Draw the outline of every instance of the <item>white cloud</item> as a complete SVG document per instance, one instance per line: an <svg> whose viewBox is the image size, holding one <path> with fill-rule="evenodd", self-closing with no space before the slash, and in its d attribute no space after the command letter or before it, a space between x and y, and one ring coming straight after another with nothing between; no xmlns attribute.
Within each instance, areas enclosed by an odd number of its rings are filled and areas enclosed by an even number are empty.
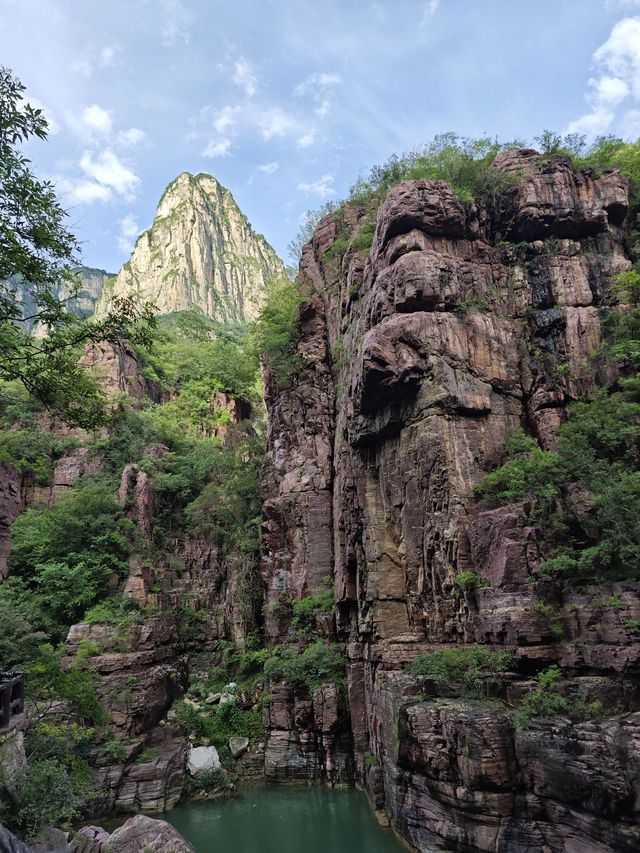
<svg viewBox="0 0 640 853"><path fill-rule="evenodd" d="M210 140L206 147L202 152L202 156L210 158L214 158L228 155L231 147L231 140L227 137L216 140Z"/></svg>
<svg viewBox="0 0 640 853"><path fill-rule="evenodd" d="M133 214L129 213L119 221L120 232L117 240L117 244L120 251L127 253L131 251L137 237L140 232L140 228Z"/></svg>
<svg viewBox="0 0 640 853"><path fill-rule="evenodd" d="M569 133L582 133L592 137L608 132L611 126L616 120L616 111L630 98L640 102L640 19L627 17L619 21L614 25L608 38L593 54L594 65L597 70L597 75L588 81L589 89L586 98L590 110L570 123L566 128ZM624 127L625 123L624 116L620 120ZM627 109L623 115L628 115Z"/></svg>
<svg viewBox="0 0 640 853"><path fill-rule="evenodd" d="M613 121L614 117L614 112L601 106L596 106L590 112L571 122L567 126L567 133L572 134L574 133L586 135L587 137L592 138L606 133Z"/></svg>
<svg viewBox="0 0 640 853"><path fill-rule="evenodd" d="M315 115L321 120L326 118L331 113L332 99L335 88L343 82L339 72L317 72L309 76L295 87L293 91L294 95L299 97L310 94L316 102ZM298 147L306 147L312 143L316 131L310 131L298 141Z"/></svg>
<svg viewBox="0 0 640 853"><path fill-rule="evenodd" d="M245 95L249 98L256 94L258 80L247 61L242 58L234 62L233 82L244 91Z"/></svg>
<svg viewBox="0 0 640 853"><path fill-rule="evenodd" d="M260 114L258 118L258 125L261 133L264 140L269 140L274 137L282 137L295 130L296 126L294 119L290 116L280 107L274 107L267 111Z"/></svg>
<svg viewBox="0 0 640 853"><path fill-rule="evenodd" d="M97 104L93 104L84 108L79 115L68 112L65 117L68 125L77 136L85 142L93 141L101 137L107 137L111 134L113 127L113 123L112 112L103 108Z"/></svg>
<svg viewBox="0 0 640 853"><path fill-rule="evenodd" d="M119 51L118 47L110 45L106 45L100 50L99 59L99 64L101 68L110 67L116 65L116 58Z"/></svg>
<svg viewBox="0 0 640 853"><path fill-rule="evenodd" d="M80 168L90 179L99 185L108 189L114 194L129 200L134 199L136 190L141 180L130 168L126 166L114 152L109 149L105 149L96 158L89 152L83 152L80 161Z"/></svg>
<svg viewBox="0 0 640 853"><path fill-rule="evenodd" d="M314 143L315 137L315 129L313 129L308 132L302 136L298 138L297 143L297 147L303 149L308 147Z"/></svg>
<svg viewBox="0 0 640 853"><path fill-rule="evenodd" d="M318 195L322 199L331 195L335 195L335 191L332 186L334 179L333 175L327 174L312 183L302 183L298 184L297 189L308 194Z"/></svg>
<svg viewBox="0 0 640 853"><path fill-rule="evenodd" d="M615 106L625 99L629 93L629 85L621 78L607 76L596 80L592 78L589 82L594 91L594 96L598 102Z"/></svg>
<svg viewBox="0 0 640 853"><path fill-rule="evenodd" d="M119 146L131 148L135 147L145 140L147 135L143 130L135 127L131 127L126 130L119 131L117 135L117 143Z"/></svg>
<svg viewBox="0 0 640 853"><path fill-rule="evenodd" d="M331 110L331 102L327 99L323 99L319 107L315 108L315 114L320 118L326 118L329 114Z"/></svg>
<svg viewBox="0 0 640 853"><path fill-rule="evenodd" d="M188 134L190 140L205 140L204 156L223 156L229 153L232 143L242 132L243 137L258 134L265 142L275 138L290 137L295 138L304 132L304 127L299 119L277 105L267 109L249 100L237 105L227 105L217 110L210 104L201 109L197 123L205 128Z"/></svg>
<svg viewBox="0 0 640 853"><path fill-rule="evenodd" d="M301 96L309 92L317 92L318 89L325 89L340 84L343 80L338 72L318 72L312 74L294 88L294 95Z"/></svg>
<svg viewBox="0 0 640 853"><path fill-rule="evenodd" d="M420 27L425 27L428 23L436 14L439 4L439 0L423 0L422 9L422 14L420 22Z"/></svg>
<svg viewBox="0 0 640 853"><path fill-rule="evenodd" d="M213 122L213 127L218 133L223 134L227 132L235 125L241 110L240 106L234 106L234 107L227 105L217 114Z"/></svg>
<svg viewBox="0 0 640 853"><path fill-rule="evenodd" d="M87 79L91 77L93 73L93 66L88 59L77 59L71 66L72 72Z"/></svg>
<svg viewBox="0 0 640 853"><path fill-rule="evenodd" d="M625 18L615 24L608 39L594 53L595 62L605 68L610 75L624 79L630 84L635 96L640 98L640 18Z"/></svg>
<svg viewBox="0 0 640 853"><path fill-rule="evenodd" d="M257 166L258 171L259 171L266 175L270 175L274 173L278 170L279 166L278 162L272 162L270 163L262 164Z"/></svg>
<svg viewBox="0 0 640 853"><path fill-rule="evenodd" d="M104 202L109 201L112 197L112 192L110 188L92 181L80 180L75 180L65 177L60 177L55 180L57 190L72 204L91 204L97 201Z"/></svg>
<svg viewBox="0 0 640 853"><path fill-rule="evenodd" d="M162 42L166 46L171 46L180 40L188 45L190 38L190 29L193 22L193 16L181 0L158 0L157 7L154 3L154 12L160 11L160 29Z"/></svg>
<svg viewBox="0 0 640 853"><path fill-rule="evenodd" d="M84 109L81 115L81 121L89 130L104 135L110 134L113 126L112 115L111 111L106 110L95 103Z"/></svg>
<svg viewBox="0 0 640 853"><path fill-rule="evenodd" d="M67 112L65 118L68 126L84 145L105 145L133 149L146 139L147 135L142 129L135 127L130 127L116 132L114 126L114 116L112 111L94 103L84 108L79 114Z"/></svg>
<svg viewBox="0 0 640 853"><path fill-rule="evenodd" d="M117 46L113 45L105 45L98 51L91 49L83 51L83 56L75 60L71 66L72 72L77 75L86 79L90 79L94 75L96 68L102 69L115 66L117 63L117 56L121 49Z"/></svg>
<svg viewBox="0 0 640 853"><path fill-rule="evenodd" d="M631 109L624 113L620 121L620 131L624 138L633 139L637 139L640 135L640 109Z"/></svg>

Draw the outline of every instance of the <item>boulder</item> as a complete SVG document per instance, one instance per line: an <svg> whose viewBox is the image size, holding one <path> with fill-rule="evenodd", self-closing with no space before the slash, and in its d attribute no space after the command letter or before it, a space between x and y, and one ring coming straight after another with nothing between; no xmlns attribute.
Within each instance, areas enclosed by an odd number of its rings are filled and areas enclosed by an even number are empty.
<svg viewBox="0 0 640 853"><path fill-rule="evenodd" d="M32 849L26 845L17 838L7 829L0 824L0 850L3 853L33 853Z"/></svg>
<svg viewBox="0 0 640 853"><path fill-rule="evenodd" d="M54 827L47 827L40 832L36 842L32 844L33 853L71 853L71 848L69 845L69 834L61 829Z"/></svg>
<svg viewBox="0 0 640 853"><path fill-rule="evenodd" d="M100 827L92 826L80 828L71 841L71 847L72 853L102 853L103 847L109 839L109 833Z"/></svg>
<svg viewBox="0 0 640 853"><path fill-rule="evenodd" d="M243 737L233 737L229 739L228 745L234 759L238 759L245 753L249 746L249 738Z"/></svg>
<svg viewBox="0 0 640 853"><path fill-rule="evenodd" d="M200 773L221 769L221 764L217 749L213 746L202 746L200 747L191 747L188 759L188 770L191 775L197 775Z"/></svg>
<svg viewBox="0 0 640 853"><path fill-rule="evenodd" d="M0 795L6 790L10 792L12 788L12 781L15 777L16 773L26 767L27 761L24 746L24 734L20 731L14 731L0 740Z"/></svg>
<svg viewBox="0 0 640 853"><path fill-rule="evenodd" d="M150 818L144 815L138 815L128 820L123 826L113 832L102 848L101 853L154 853L195 853L195 848L189 843L167 822Z"/></svg>

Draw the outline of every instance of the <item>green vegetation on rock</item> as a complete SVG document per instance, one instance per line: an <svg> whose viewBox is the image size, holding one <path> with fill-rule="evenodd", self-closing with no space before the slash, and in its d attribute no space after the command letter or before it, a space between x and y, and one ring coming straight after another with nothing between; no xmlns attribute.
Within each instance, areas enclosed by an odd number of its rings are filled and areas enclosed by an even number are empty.
<svg viewBox="0 0 640 853"><path fill-rule="evenodd" d="M515 658L511 652L504 650L494 650L484 645L473 645L471 646L454 646L444 647L414 658L408 666L408 671L413 675L432 680L437 684L462 684L471 695L479 695L486 683L498 681L501 675L514 666Z"/></svg>
<svg viewBox="0 0 640 853"><path fill-rule="evenodd" d="M264 671L267 678L273 680L283 680L314 690L326 683L333 683L339 686L343 685L345 681L345 657L342 648L336 644L327 645L322 640L318 640L301 651L290 647L279 646L275 648L265 664Z"/></svg>
<svg viewBox="0 0 640 853"><path fill-rule="evenodd" d="M267 292L267 300L253 331L256 348L260 356L273 373L277 386L281 388L289 387L295 374L301 367L302 361L296 350L300 305L302 297L295 282L284 277L271 282Z"/></svg>

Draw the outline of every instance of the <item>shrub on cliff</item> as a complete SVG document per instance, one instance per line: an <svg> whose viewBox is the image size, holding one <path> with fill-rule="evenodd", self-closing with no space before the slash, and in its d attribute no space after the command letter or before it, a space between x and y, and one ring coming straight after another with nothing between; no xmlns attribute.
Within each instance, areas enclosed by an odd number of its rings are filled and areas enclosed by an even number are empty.
<svg viewBox="0 0 640 853"><path fill-rule="evenodd" d="M126 534L129 526L108 485L97 481L87 483L63 496L50 508L26 510L12 525L12 549L9 561L10 574L22 583L38 609L33 615L41 614L46 620L35 626L46 630L59 640L64 636L69 625L82 616L83 612L106 593L112 576L118 577L126 574L128 546Z"/></svg>
<svg viewBox="0 0 640 853"><path fill-rule="evenodd" d="M556 499L559 493L559 486L565 477L560 457L556 453L546 452L537 448L527 453L509 460L503 465L483 478L476 488L476 493L479 497L484 498L494 505L513 503L522 501L528 496L532 496L546 504Z"/></svg>
<svg viewBox="0 0 640 853"><path fill-rule="evenodd" d="M494 202L503 194L518 183L518 179L494 168L493 162L498 154L522 143L516 142L503 144L489 137L466 138L450 132L435 136L433 140L424 146L401 156L394 155L382 165L373 166L367 179L360 179L351 189L348 201L355 204L362 204L372 195L378 195L382 199L391 188L405 180L418 179L443 180L449 183L456 194L464 201Z"/></svg>
<svg viewBox="0 0 640 853"><path fill-rule="evenodd" d="M224 761L229 757L228 740L233 737L247 737L251 741L258 741L264 736L261 711L259 708L247 710L241 710L234 701L207 707L206 713L186 703L181 703L176 706L176 712L179 719L186 732L194 737L194 743L213 744L219 751Z"/></svg>
<svg viewBox="0 0 640 853"><path fill-rule="evenodd" d="M44 827L55 825L67 825L75 818L79 816L84 800L84 792L78 791L71 776L63 765L53 759L29 763L26 767L15 774L11 781L15 802L11 803L0 803L0 820L12 831L29 841L35 840Z"/></svg>
<svg viewBox="0 0 640 853"><path fill-rule="evenodd" d="M283 388L289 387L293 376L302 366L302 361L296 350L298 334L299 310L302 297L295 282L285 276L270 283L267 293L267 300L258 320L254 325L252 333L256 349L261 359L272 372L278 387Z"/></svg>
<svg viewBox="0 0 640 853"><path fill-rule="evenodd" d="M332 592L328 590L325 592L307 596L301 599L295 599L291 602L293 615L292 622L292 626L303 633L310 633L316 626L316 617L324 613L329 613L333 610L334 604L334 596Z"/></svg>
<svg viewBox="0 0 640 853"><path fill-rule="evenodd" d="M623 712L621 707L606 707L599 699L589 703L579 697L568 697L562 694L561 690L562 670L556 665L552 665L538 675L535 686L524 696L520 707L515 714L515 720L518 728L527 728L533 717L551 717L562 716L570 718L574 722L582 722L588 720L598 720Z"/></svg>
<svg viewBox="0 0 640 853"><path fill-rule="evenodd" d="M413 675L432 680L437 684L461 684L474 695L480 693L484 685L491 680L496 681L501 674L509 670L513 665L515 660L512 653L504 650L495 650L483 645L444 647L414 658L408 666L408 671Z"/></svg>
<svg viewBox="0 0 640 853"><path fill-rule="evenodd" d="M212 404L216 392L221 392L258 404L259 363L246 338L246 331L239 327L215 322L194 309L173 314L159 320L152 346L138 349L143 360L145 377L158 385L168 400L161 408L188 431L201 435L210 435L228 416L227 410L217 411Z"/></svg>
<svg viewBox="0 0 640 853"><path fill-rule="evenodd" d="M339 686L344 684L345 678L345 659L344 654L340 646L336 644L326 645L322 640L318 640L301 652L291 648L280 646L275 649L265 664L264 671L266 677L273 680L283 680L313 690L317 689L326 683L333 683Z"/></svg>
<svg viewBox="0 0 640 853"><path fill-rule="evenodd" d="M636 378L620 380L617 390L600 389L588 400L574 403L568 409L568 421L558 430L557 451L543 451L537 447L518 454L483 479L476 489L478 495L494 505L514 503L533 498L538 504L532 520L549 528L563 523L563 552L542 565L542 573L591 578L628 578L640 575L640 395L640 382ZM577 517L570 503L565 498L564 485L579 482L591 496L587 522Z"/></svg>
<svg viewBox="0 0 640 853"><path fill-rule="evenodd" d="M63 669L61 665L61 649L54 649L50 644L43 644L37 657L27 667L30 701L34 702L39 714L59 700L67 700L73 713L77 714L84 720L96 726L105 724L108 719L97 696L95 686L95 672L73 668Z"/></svg>
<svg viewBox="0 0 640 853"><path fill-rule="evenodd" d="M6 462L22 474L24 487L50 485L54 462L79 445L79 441L71 436L60 436L48 429L44 428L42 420L43 408L37 401L29 397L28 393L19 382L0 382L0 462Z"/></svg>
<svg viewBox="0 0 640 853"><path fill-rule="evenodd" d="M31 620L32 614L27 606L17 606L15 599L11 594L10 581L6 581L0 585L0 624L3 628L0 632L0 662L4 670L12 670L22 668L30 661L36 657L41 644L48 637L45 633L34 628Z"/></svg>

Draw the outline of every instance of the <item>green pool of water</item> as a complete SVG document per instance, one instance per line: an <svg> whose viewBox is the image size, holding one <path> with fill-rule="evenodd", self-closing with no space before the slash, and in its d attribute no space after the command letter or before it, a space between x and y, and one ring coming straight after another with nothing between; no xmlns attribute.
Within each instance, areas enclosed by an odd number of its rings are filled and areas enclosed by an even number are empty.
<svg viewBox="0 0 640 853"><path fill-rule="evenodd" d="M377 824L364 794L354 789L331 789L318 786L310 787L276 786L247 787L234 798L214 801L191 801L180 805L163 816L193 845L198 853L398 853L405 849L390 830L382 828Z"/></svg>

